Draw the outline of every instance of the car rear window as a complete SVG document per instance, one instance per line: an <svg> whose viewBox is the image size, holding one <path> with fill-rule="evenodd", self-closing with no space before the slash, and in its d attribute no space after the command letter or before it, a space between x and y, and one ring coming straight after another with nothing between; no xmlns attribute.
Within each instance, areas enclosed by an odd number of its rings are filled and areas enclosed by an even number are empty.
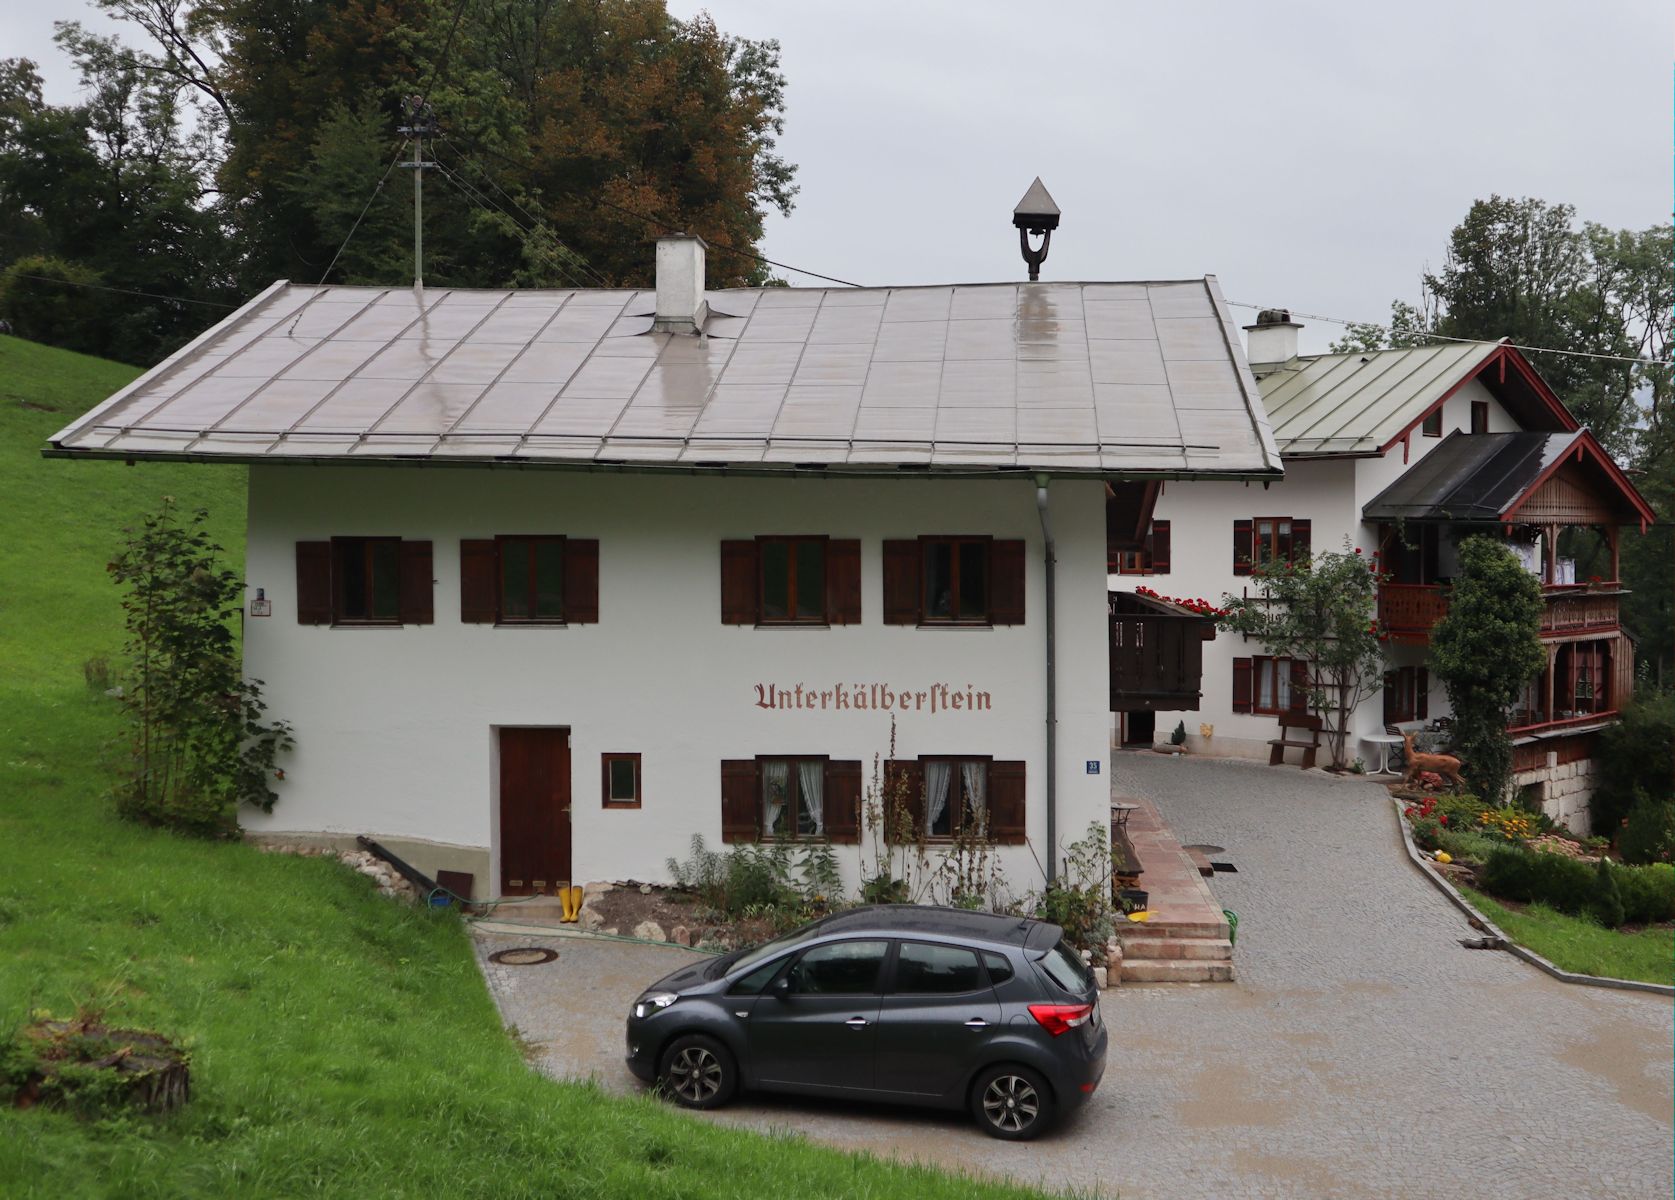
<svg viewBox="0 0 1675 1200"><path fill-rule="evenodd" d="M1040 966L1055 983L1067 992L1077 995L1084 994L1093 984L1092 976L1076 951L1061 940L1056 946L1039 960Z"/></svg>

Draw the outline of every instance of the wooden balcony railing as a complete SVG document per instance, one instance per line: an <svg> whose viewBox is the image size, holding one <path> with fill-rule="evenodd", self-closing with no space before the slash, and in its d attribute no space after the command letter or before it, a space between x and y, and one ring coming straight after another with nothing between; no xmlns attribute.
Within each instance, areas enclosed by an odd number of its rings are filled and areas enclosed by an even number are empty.
<svg viewBox="0 0 1675 1200"><path fill-rule="evenodd" d="M1397 642L1428 642L1432 628L1446 614L1448 603L1446 591L1439 585L1386 583L1379 588L1378 617L1381 627ZM1615 631L1619 626L1619 591L1591 592L1579 587L1553 586L1543 588L1546 601L1539 628L1543 636Z"/></svg>
<svg viewBox="0 0 1675 1200"><path fill-rule="evenodd" d="M1543 633L1563 634L1615 630L1619 623L1619 602L1617 593L1597 594L1574 588L1546 589L1547 604L1542 615L1541 629Z"/></svg>

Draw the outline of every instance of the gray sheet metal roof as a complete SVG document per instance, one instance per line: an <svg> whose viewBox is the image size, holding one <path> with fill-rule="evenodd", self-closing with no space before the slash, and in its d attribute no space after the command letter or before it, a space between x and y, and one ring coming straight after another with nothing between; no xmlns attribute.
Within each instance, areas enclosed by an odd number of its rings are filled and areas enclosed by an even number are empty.
<svg viewBox="0 0 1675 1200"><path fill-rule="evenodd" d="M998 284L867 289L760 289L711 292L704 336L652 333L653 292L427 290L422 311L411 289L278 284L53 438L55 451L81 455L256 460L449 460L647 467L1025 469L1097 474L1277 474L1280 458L1226 305L1214 277L1180 282Z"/></svg>
<svg viewBox="0 0 1675 1200"><path fill-rule="evenodd" d="M1265 376L1259 386L1282 455L1374 453L1404 429L1416 416L1464 377L1476 372L1500 348L1497 342L1470 342L1322 356L1297 360L1299 365Z"/></svg>
<svg viewBox="0 0 1675 1200"><path fill-rule="evenodd" d="M1548 467L1558 460L1584 435L1579 432L1527 432L1451 435L1364 507L1363 515L1366 520L1460 521L1496 521Z"/></svg>

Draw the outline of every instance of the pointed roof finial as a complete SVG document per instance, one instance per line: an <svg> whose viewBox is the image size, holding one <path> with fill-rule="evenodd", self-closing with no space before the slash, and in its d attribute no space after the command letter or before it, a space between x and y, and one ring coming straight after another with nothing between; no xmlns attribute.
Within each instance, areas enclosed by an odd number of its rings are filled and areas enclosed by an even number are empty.
<svg viewBox="0 0 1675 1200"><path fill-rule="evenodd" d="M1029 268L1029 279L1036 282L1039 278L1039 267L1047 256L1052 232L1059 224L1061 211L1037 176L1015 209L1012 222L1019 231L1021 253ZM1041 243L1038 248L1031 248L1030 235L1040 235Z"/></svg>

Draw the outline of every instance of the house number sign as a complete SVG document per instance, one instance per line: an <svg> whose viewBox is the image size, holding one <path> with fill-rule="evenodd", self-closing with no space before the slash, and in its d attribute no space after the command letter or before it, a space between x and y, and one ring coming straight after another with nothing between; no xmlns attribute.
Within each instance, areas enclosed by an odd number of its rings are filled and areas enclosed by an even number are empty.
<svg viewBox="0 0 1675 1200"><path fill-rule="evenodd" d="M932 682L921 687L866 683L815 685L799 683L788 688L782 685L757 683L754 687L755 707L768 710L796 710L908 712L942 713L991 711L992 693L975 689L970 683L963 686Z"/></svg>

